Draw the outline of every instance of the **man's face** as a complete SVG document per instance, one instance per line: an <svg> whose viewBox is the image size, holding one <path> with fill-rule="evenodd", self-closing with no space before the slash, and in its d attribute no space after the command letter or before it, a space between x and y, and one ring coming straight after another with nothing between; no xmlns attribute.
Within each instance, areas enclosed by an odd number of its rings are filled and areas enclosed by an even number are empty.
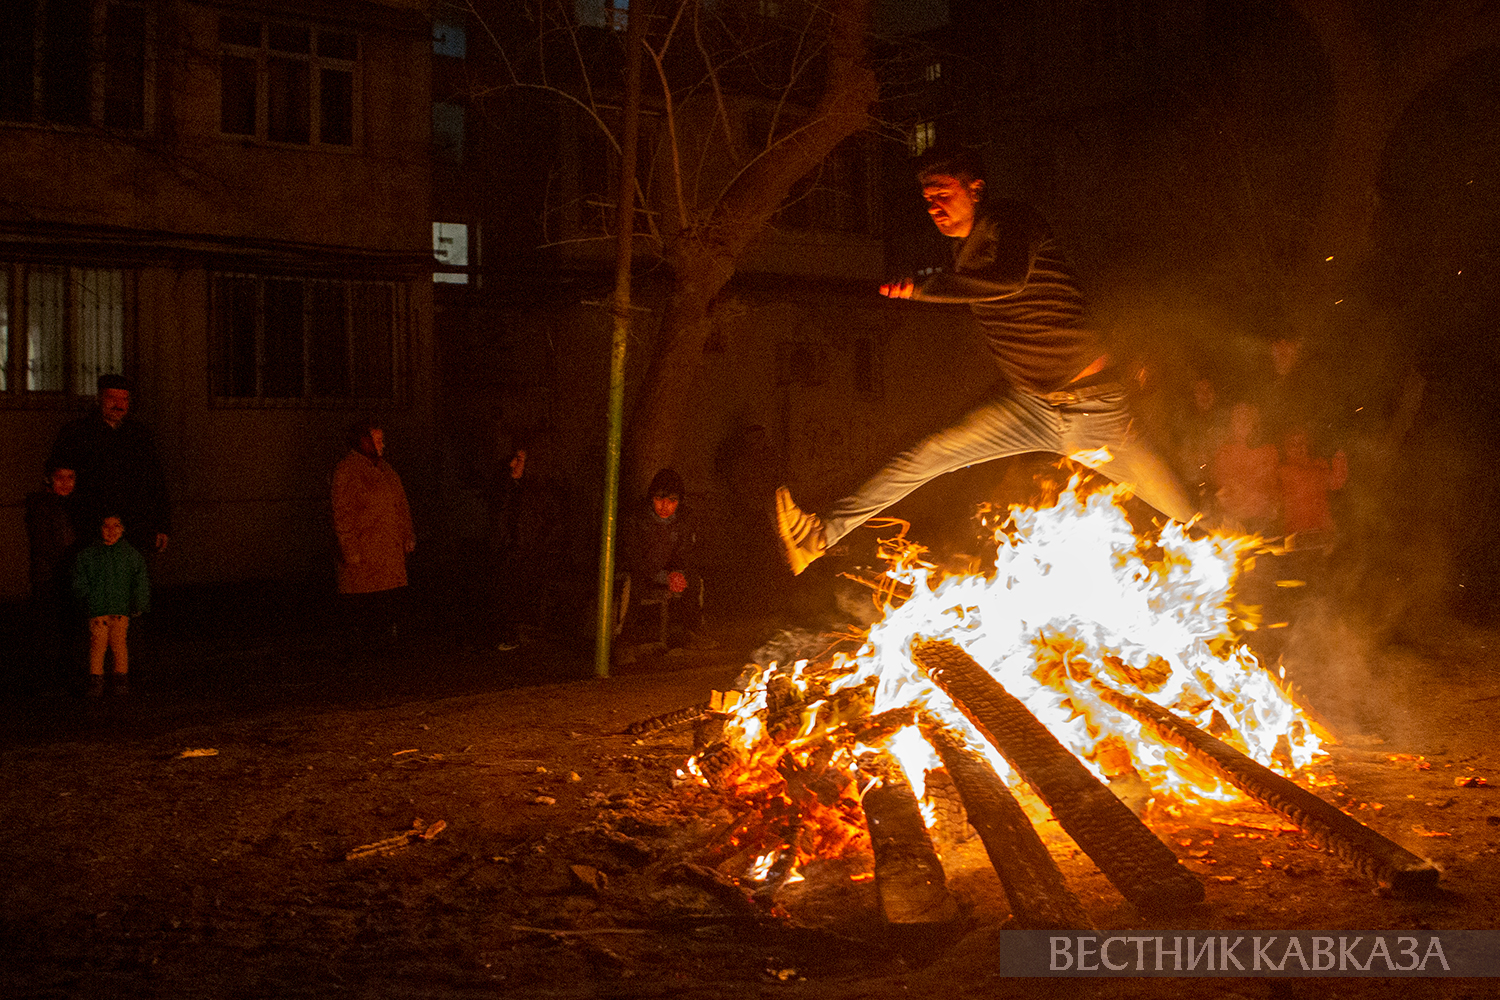
<svg viewBox="0 0 1500 1000"><path fill-rule="evenodd" d="M512 479L518 480L523 477L528 453L524 450L517 450L513 455L509 464L509 468Z"/></svg>
<svg viewBox="0 0 1500 1000"><path fill-rule="evenodd" d="M942 235L960 238L967 237L971 232L979 200L984 187L984 180L977 179L966 183L955 177L941 174L928 176L923 182L922 195L931 219Z"/></svg>
<svg viewBox="0 0 1500 1000"><path fill-rule="evenodd" d="M130 401L130 390L115 388L108 388L100 391L98 399L101 414L106 424L112 427L117 427L127 415Z"/></svg>
<svg viewBox="0 0 1500 1000"><path fill-rule="evenodd" d="M657 517L663 520L667 520L674 516L680 503L679 497L672 495L652 497L653 508Z"/></svg>
<svg viewBox="0 0 1500 1000"><path fill-rule="evenodd" d="M56 496L67 497L72 493L76 486L76 473L74 469L58 468L52 471L48 478L51 490Z"/></svg>
<svg viewBox="0 0 1500 1000"><path fill-rule="evenodd" d="M101 528L101 537L106 545L114 545L123 537L124 529L120 518L112 516L104 518Z"/></svg>

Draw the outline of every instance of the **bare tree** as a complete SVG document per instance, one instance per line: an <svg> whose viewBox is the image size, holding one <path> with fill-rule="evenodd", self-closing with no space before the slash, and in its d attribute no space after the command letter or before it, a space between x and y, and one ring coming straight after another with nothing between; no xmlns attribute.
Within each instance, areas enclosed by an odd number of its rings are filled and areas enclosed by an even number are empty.
<svg viewBox="0 0 1500 1000"><path fill-rule="evenodd" d="M868 51L871 0L784 0L773 5L734 0L631 0L628 12L595 0L599 18L648 17L642 102L659 121L655 149L638 171L637 197L642 241L670 273L669 290L644 383L627 428L628 482L641 489L654 469L671 464L686 418L718 295L736 272L742 257L801 180L819 167L844 140L870 125L877 84ZM526 0L521 16L510 15L508 31L491 30L506 76L502 90L540 90L578 110L619 157L616 109L623 101L609 62L599 60L601 33L581 24L573 0ZM484 21L476 0L470 0L473 13ZM602 36L611 44L624 33Z"/></svg>

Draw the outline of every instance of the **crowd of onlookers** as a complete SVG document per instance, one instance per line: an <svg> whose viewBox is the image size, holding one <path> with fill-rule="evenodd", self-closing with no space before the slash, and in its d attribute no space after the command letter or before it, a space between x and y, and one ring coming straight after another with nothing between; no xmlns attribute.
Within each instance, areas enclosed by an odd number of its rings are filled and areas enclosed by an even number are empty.
<svg viewBox="0 0 1500 1000"><path fill-rule="evenodd" d="M150 601L148 560L167 550L171 517L165 481L150 430L129 415L131 386L121 375L107 374L99 377L96 409L62 427L44 465L45 488L26 496L25 516L30 548L30 684L35 687L81 679L87 696L97 699L108 690L120 696L129 692L128 630L132 619L147 611ZM82 678L71 677L80 660L87 664Z"/></svg>
<svg viewBox="0 0 1500 1000"><path fill-rule="evenodd" d="M26 525L30 542L30 686L77 686L89 697L129 691L129 625L150 606L150 566L167 547L171 530L168 492L151 432L130 415L131 384L117 374L99 378L96 408L62 428L45 464L45 487L26 497ZM1178 471L1208 526L1277 539L1283 552L1331 552L1340 533L1338 496L1350 480L1352 451L1369 471L1409 427L1422 396L1421 378L1408 377L1394 409L1374 432L1354 429L1305 363L1300 341L1285 337L1271 343L1269 372L1260 380L1234 382L1226 401L1214 379L1199 378L1168 431ZM535 449L529 437L516 437L501 446L473 485L483 511L472 537L438 539L450 551L439 560L452 600L448 620L463 645L505 652L519 647L545 629L552 596L564 588L581 593L583 575L568 556L566 504L557 481L532 474ZM330 497L341 624L350 656L378 650L401 634L409 617L407 561L418 539L402 480L385 456L385 429L368 418L348 428L348 451L332 471ZM698 522L681 476L662 468L644 497L622 501L618 535L619 603L638 617L615 623L620 646L649 641L673 646L707 644L701 630L704 588ZM730 486L725 528L741 541L737 572L766 589L779 567L773 547L762 553L754 543L771 539L764 522L777 465L759 427L722 450L719 472Z"/></svg>
<svg viewBox="0 0 1500 1000"><path fill-rule="evenodd" d="M168 548L171 502L151 430L130 414L131 385L122 375L101 375L94 409L62 428L44 464L44 487L26 497L25 518L30 548L28 626L22 686L31 691L77 690L89 698L128 694L130 687L129 625L151 607L151 564ZM477 475L473 488L483 503L481 537L461 540L441 539L449 550L437 571L453 579L447 620L464 646L507 652L537 637L546 628L551 597L581 580L566 551L565 503L557 481L531 474L532 443L528 437L515 437ZM407 632L411 619L407 560L416 549L417 535L402 478L386 458L386 431L375 418L365 418L347 429L347 452L332 470L329 498L333 533L339 632L346 657L378 654ZM707 642L699 633L703 592L696 521L681 476L665 468L654 479L646 497L623 504L617 566L632 581L636 607L661 608L650 635L676 646ZM635 623L620 620L622 642L637 638Z"/></svg>

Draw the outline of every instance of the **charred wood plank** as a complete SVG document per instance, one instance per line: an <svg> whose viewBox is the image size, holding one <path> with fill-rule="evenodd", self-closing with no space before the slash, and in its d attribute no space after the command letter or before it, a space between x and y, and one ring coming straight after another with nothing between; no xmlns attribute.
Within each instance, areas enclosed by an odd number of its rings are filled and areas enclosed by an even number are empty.
<svg viewBox="0 0 1500 1000"><path fill-rule="evenodd" d="M875 859L875 881L882 911L888 923L901 925L950 923L958 918L957 906L946 885L946 875L937 856L912 789L894 758L885 752L873 752L860 757L860 771L876 779L861 798Z"/></svg>
<svg viewBox="0 0 1500 1000"><path fill-rule="evenodd" d="M920 727L924 737L936 749L950 777L957 786L971 825L976 829L1008 898L1016 923L1023 929L1092 929L1078 897L1071 891L1055 861L1020 806L988 761L965 746L961 738L930 715L924 714Z"/></svg>
<svg viewBox="0 0 1500 1000"><path fill-rule="evenodd" d="M916 721L914 708L903 706L850 722L832 734L844 741L869 745L877 745L881 744Z"/></svg>
<svg viewBox="0 0 1500 1000"><path fill-rule="evenodd" d="M977 833L969 821L960 791L945 767L940 766L928 769L924 777L924 792L922 798L931 807L933 815L929 827L935 844L941 852L947 846L959 846L973 838Z"/></svg>
<svg viewBox="0 0 1500 1000"><path fill-rule="evenodd" d="M910 648L913 661L940 686L1049 807L1058 822L1125 898L1142 911L1170 911L1201 902L1205 895L1202 883L1178 862L1177 857L1020 702L962 649L951 642L917 639Z"/></svg>
<svg viewBox="0 0 1500 1000"><path fill-rule="evenodd" d="M669 728L694 721L710 711L710 702L680 708L632 723L622 730L622 735L638 735Z"/></svg>
<svg viewBox="0 0 1500 1000"><path fill-rule="evenodd" d="M1317 839L1362 874L1401 895L1414 895L1429 891L1439 882L1440 871L1430 862L1410 852L1309 791L1278 774L1210 734L1155 703L1095 684L1101 699L1141 722L1162 740L1184 752L1194 762L1227 781Z"/></svg>

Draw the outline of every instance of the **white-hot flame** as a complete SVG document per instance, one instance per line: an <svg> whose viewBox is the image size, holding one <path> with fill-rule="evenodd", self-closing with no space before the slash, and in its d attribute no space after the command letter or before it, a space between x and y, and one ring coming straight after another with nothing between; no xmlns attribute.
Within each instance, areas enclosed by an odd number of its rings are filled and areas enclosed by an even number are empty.
<svg viewBox="0 0 1500 1000"><path fill-rule="evenodd" d="M1013 508L1007 524L995 530L996 558L992 575L950 576L933 585L925 568L910 558L887 573L909 596L870 629L859 652L813 666L803 659L786 671L769 664L727 715L725 739L750 761L761 741L776 743L767 780L775 781L781 755L824 745L826 733L845 723L848 695L872 700L869 716L913 708L936 714L1011 782L1010 768L949 699L910 659L913 638L948 640L963 648L1101 778L1138 775L1168 809L1196 800L1233 800L1241 794L1203 773L1099 696L1110 690L1150 700L1233 743L1259 763L1285 770L1306 766L1319 749L1318 736L1280 685L1231 634L1229 606L1240 555L1258 539L1197 533L1172 522L1150 540L1137 539L1111 488L1084 494L1075 480L1051 508ZM920 800L927 772L941 761L914 724L879 741L897 759ZM770 684L777 674L802 705L794 728L782 718L774 741L766 738ZM844 743L823 763L855 777L849 746ZM768 871L774 859L768 854L754 867ZM930 806L924 812L930 825L937 813Z"/></svg>

